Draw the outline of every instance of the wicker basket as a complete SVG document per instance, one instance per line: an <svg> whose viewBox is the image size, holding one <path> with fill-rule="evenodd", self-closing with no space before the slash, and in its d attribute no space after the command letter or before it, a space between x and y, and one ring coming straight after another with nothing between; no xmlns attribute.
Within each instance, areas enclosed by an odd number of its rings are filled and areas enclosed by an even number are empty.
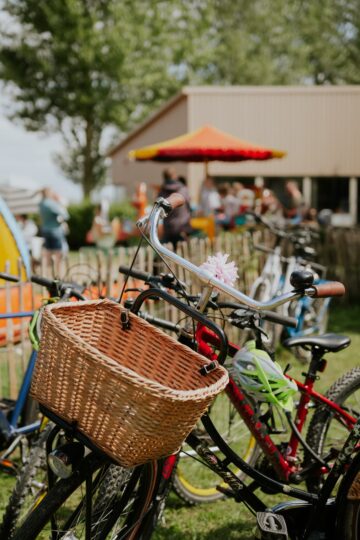
<svg viewBox="0 0 360 540"><path fill-rule="evenodd" d="M59 303L47 306L43 314L41 344L32 380L31 395L42 404L60 417L73 424L97 446L124 466L130 467L171 454L179 448L183 441L218 393L226 386L228 379L227 371L221 367L204 376L199 373L200 367L207 363L206 359L130 312L128 329L120 321L121 313L125 311L119 304L106 300L71 303Z"/></svg>

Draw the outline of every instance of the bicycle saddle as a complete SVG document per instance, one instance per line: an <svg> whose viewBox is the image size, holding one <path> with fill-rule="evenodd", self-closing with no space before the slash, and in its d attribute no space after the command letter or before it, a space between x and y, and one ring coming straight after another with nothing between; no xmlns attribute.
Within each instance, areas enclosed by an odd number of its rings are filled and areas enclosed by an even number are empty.
<svg viewBox="0 0 360 540"><path fill-rule="evenodd" d="M330 333L317 336L293 337L285 340L283 344L287 347L299 346L304 347L317 347L326 351L333 352L337 352L345 348L349 345L351 341L349 337L341 335Z"/></svg>

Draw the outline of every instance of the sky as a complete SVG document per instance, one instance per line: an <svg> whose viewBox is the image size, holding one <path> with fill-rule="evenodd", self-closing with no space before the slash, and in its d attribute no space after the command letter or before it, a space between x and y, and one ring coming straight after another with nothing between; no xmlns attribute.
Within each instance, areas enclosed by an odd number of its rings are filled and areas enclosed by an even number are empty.
<svg viewBox="0 0 360 540"><path fill-rule="evenodd" d="M8 120L6 117L4 109L0 110L0 183L9 183L21 187L38 188L46 186L50 186L65 198L72 202L81 200L81 188L63 177L60 171L53 161L52 156L62 145L60 136L52 135L47 135L30 132Z"/></svg>

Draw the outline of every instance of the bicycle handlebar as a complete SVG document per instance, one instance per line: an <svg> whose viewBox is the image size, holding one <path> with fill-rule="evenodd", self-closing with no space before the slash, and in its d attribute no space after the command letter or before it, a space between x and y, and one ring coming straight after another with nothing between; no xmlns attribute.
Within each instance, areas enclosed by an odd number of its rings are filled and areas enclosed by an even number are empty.
<svg viewBox="0 0 360 540"><path fill-rule="evenodd" d="M150 242L154 249L198 278L205 286L215 288L226 295L231 297L241 304L259 311L272 310L285 303L299 298L304 295L314 296L319 293L314 286L301 290L294 290L278 296L265 302L259 302L224 283L205 270L184 259L161 244L159 239L157 230L160 217L168 215L172 209L172 205L179 207L181 201L184 205L185 199L179 194L173 194L167 199L159 198L155 203L154 209L150 216L140 219L137 224L140 229L149 230ZM331 297L333 291L329 290ZM338 289L336 296L340 290Z"/></svg>
<svg viewBox="0 0 360 540"><path fill-rule="evenodd" d="M148 273L135 269L131 269L128 267L121 265L118 270L124 274L151 284L158 283L163 283L163 276L154 276ZM296 328L298 324L298 320L292 317L286 316L270 311L262 311L261 318L268 321L285 326ZM247 307L233 302L217 302L216 305L220 308L242 309ZM174 325L169 329L173 330L178 327ZM149 322L153 322L147 314ZM161 321L155 319L153 321Z"/></svg>
<svg viewBox="0 0 360 540"><path fill-rule="evenodd" d="M120 265L119 268L119 272L123 274L145 282L154 281L155 281L155 276L149 273L144 272L140 270L131 268L126 266Z"/></svg>
<svg viewBox="0 0 360 540"><path fill-rule="evenodd" d="M79 300L83 300L86 298L80 293L85 289L80 286L73 283L69 283L54 279L54 280L49 279L41 276L33 275L30 278L32 282L42 286L46 288L51 296L62 296L66 293L67 297L73 297Z"/></svg>
<svg viewBox="0 0 360 540"><path fill-rule="evenodd" d="M261 319L266 320L273 323L288 327L297 328L298 324L298 320L292 317L283 315L276 312L265 310L261 312ZM228 308L236 310L246 309L246 310L250 309L245 306L241 305L231 302L218 302L219 308ZM256 310L251 310L256 313Z"/></svg>
<svg viewBox="0 0 360 540"><path fill-rule="evenodd" d="M16 276L11 275L6 273L0 272L0 279L3 279L7 281L14 282L19 282L20 280L20 278Z"/></svg>

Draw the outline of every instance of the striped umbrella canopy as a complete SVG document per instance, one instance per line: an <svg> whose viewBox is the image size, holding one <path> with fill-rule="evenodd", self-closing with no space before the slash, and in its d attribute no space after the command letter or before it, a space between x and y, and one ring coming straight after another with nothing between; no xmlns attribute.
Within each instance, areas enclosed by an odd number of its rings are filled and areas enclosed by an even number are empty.
<svg viewBox="0 0 360 540"><path fill-rule="evenodd" d="M201 162L218 161L235 162L247 160L266 160L274 158L281 158L287 154L283 151L262 147L240 139L224 132L210 125L206 125L197 130L181 136L162 142L131 151L129 154L129 158L139 161L151 160L162 162L180 161L191 162Z"/></svg>
<svg viewBox="0 0 360 540"><path fill-rule="evenodd" d="M38 213L39 204L41 199L41 195L39 189L35 190L17 187L5 184L0 184L0 195L4 200L11 211L14 215L25 214L33 214Z"/></svg>

